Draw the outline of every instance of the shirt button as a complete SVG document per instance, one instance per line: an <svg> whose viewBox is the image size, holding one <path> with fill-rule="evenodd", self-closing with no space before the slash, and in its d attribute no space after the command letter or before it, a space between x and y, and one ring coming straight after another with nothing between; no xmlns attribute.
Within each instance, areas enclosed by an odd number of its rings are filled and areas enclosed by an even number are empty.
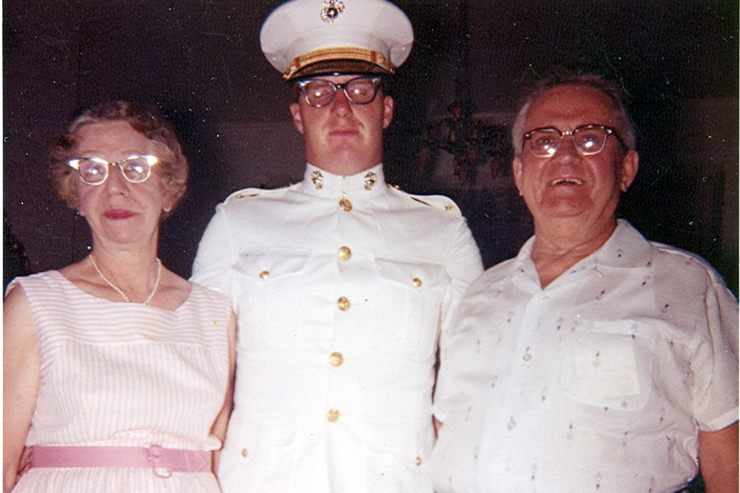
<svg viewBox="0 0 740 493"><path fill-rule="evenodd" d="M246 448L243 448L241 451L241 456L245 458L248 456L248 452Z"/></svg>
<svg viewBox="0 0 740 493"><path fill-rule="evenodd" d="M416 465L419 466L422 464L422 459L420 457L416 457L415 462Z"/></svg>
<svg viewBox="0 0 740 493"><path fill-rule="evenodd" d="M260 278L265 280L269 278L269 271L265 270L264 270L260 272L259 275Z"/></svg>
<svg viewBox="0 0 740 493"><path fill-rule="evenodd" d="M327 412L327 417L328 421L333 423L338 421L340 415L339 411L335 409L332 409Z"/></svg>
<svg viewBox="0 0 740 493"><path fill-rule="evenodd" d="M342 311L346 311L349 310L350 306L350 302L346 297L342 296L337 301L337 305L338 309Z"/></svg>
<svg viewBox="0 0 740 493"><path fill-rule="evenodd" d="M417 278L414 278L412 282L414 287L420 287L422 286L422 282L421 279Z"/></svg>
<svg viewBox="0 0 740 493"><path fill-rule="evenodd" d="M352 204L350 200L346 198L341 198L339 201L339 205L342 210L346 212L350 212L352 209Z"/></svg>
<svg viewBox="0 0 740 493"><path fill-rule="evenodd" d="M329 358L331 365L336 367L340 366L343 362L343 357L341 353L339 352L334 352L330 354Z"/></svg>
<svg viewBox="0 0 740 493"><path fill-rule="evenodd" d="M338 251L338 255L339 259L343 261L349 261L352 255L350 248L349 248L345 246L341 246Z"/></svg>

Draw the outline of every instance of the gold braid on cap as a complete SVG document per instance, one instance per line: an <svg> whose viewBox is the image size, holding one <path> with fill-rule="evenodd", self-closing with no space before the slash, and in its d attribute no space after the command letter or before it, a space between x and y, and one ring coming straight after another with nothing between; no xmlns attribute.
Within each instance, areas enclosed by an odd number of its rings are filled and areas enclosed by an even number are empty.
<svg viewBox="0 0 740 493"><path fill-rule="evenodd" d="M367 62L376 65L391 74L395 73L395 67L381 54L375 51L363 48L355 47L337 47L320 49L295 57L286 69L283 74L284 79L289 80L300 70L310 65L321 62L335 60L349 60Z"/></svg>

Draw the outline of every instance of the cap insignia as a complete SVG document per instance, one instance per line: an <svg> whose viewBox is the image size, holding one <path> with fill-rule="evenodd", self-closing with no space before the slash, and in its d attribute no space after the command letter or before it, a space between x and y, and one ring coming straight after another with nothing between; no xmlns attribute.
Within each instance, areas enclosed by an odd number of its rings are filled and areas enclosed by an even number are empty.
<svg viewBox="0 0 740 493"><path fill-rule="evenodd" d="M333 23L337 16L343 12L345 7L342 0L324 0L324 5L322 9L321 15L322 21L329 23Z"/></svg>

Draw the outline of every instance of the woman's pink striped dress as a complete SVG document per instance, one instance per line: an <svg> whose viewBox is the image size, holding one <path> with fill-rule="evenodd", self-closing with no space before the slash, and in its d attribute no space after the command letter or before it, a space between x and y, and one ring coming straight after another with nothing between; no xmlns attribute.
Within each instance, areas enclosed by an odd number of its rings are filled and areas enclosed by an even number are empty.
<svg viewBox="0 0 740 493"><path fill-rule="evenodd" d="M108 446L148 447L154 444L177 449L212 450L220 447L220 441L208 433L223 403L228 379L227 325L231 302L222 294L194 285L187 301L174 312L140 304L104 300L83 292L55 270L43 273L16 279L28 298L33 313L41 362L41 385L26 445ZM168 478L159 477L149 468L33 468L19 480L14 492L73 492L77 493L148 492L219 492L217 481L211 473L174 473Z"/></svg>

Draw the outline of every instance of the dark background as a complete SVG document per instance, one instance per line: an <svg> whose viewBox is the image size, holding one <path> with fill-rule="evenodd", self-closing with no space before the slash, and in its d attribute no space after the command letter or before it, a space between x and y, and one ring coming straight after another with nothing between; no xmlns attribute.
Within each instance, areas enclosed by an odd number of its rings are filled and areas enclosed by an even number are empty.
<svg viewBox="0 0 740 493"><path fill-rule="evenodd" d="M650 239L670 243L701 254L717 267L737 294L738 10L737 2L709 0L588 0L414 1L399 1L414 26L416 41L410 57L395 79L396 118L387 133L385 164L389 181L415 193L445 193L458 201L473 230L487 266L514 255L531 231L529 215L513 189L507 167L494 179L485 164L474 168L476 180L463 184L453 175L450 156L436 152L433 169L422 174L416 168L425 124L440 121L453 99L464 99L480 119L496 125L510 124L522 82L554 65L598 71L621 80L632 101L629 107L637 126L641 169L635 184L623 200L620 212ZM249 186L277 187L301 178L304 165L300 138L291 126L288 109L290 92L260 52L259 30L264 17L280 2L235 0L127 1L13 0L3 2L4 138L4 208L13 235L26 249L32 271L58 268L82 258L89 249L87 224L56 199L44 181L47 144L80 109L110 99L131 99L158 105L176 128L192 166L188 196L174 215L163 223L161 253L164 263L187 278L199 239L217 203L234 190Z"/></svg>

